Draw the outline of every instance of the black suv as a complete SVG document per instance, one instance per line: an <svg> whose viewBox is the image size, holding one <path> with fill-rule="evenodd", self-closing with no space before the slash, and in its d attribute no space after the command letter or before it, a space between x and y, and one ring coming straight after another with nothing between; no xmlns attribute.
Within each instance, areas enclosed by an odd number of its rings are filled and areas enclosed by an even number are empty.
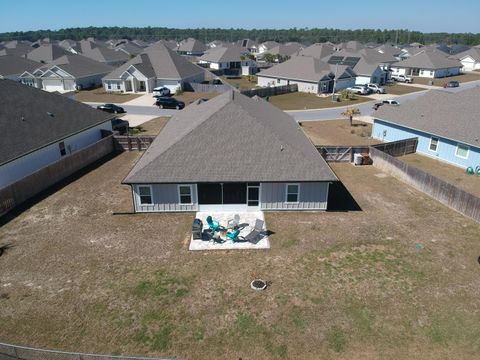
<svg viewBox="0 0 480 360"><path fill-rule="evenodd" d="M112 104L103 104L105 105L101 105L97 106L97 109L107 112L112 113L125 113L125 111L122 107Z"/></svg>
<svg viewBox="0 0 480 360"><path fill-rule="evenodd" d="M120 135L127 133L129 127L129 123L128 121L116 118L111 120L112 128L113 131L118 131Z"/></svg>
<svg viewBox="0 0 480 360"><path fill-rule="evenodd" d="M185 103L174 98L170 97L159 97L154 104L160 108L164 108L177 109L177 110L182 109L185 107Z"/></svg>

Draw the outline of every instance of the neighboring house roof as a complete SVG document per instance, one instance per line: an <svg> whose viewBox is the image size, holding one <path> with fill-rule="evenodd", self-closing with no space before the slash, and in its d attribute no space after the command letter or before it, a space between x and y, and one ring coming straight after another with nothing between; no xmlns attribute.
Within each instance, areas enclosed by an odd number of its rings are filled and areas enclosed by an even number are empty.
<svg viewBox="0 0 480 360"><path fill-rule="evenodd" d="M261 76L299 80L311 82L317 82L328 77L334 79L335 65L331 65L324 61L310 56L295 56L284 62L262 71L256 75ZM337 78L354 77L355 75L354 71L349 67L344 65L339 65L337 68Z"/></svg>
<svg viewBox="0 0 480 360"><path fill-rule="evenodd" d="M279 43L275 41L267 41L262 43L261 42L260 46L268 50L269 49L270 49L279 45Z"/></svg>
<svg viewBox="0 0 480 360"><path fill-rule="evenodd" d="M116 51L105 46L99 45L98 42L94 42L90 40L81 40L80 43L80 50L81 54L92 59L96 61L105 63L114 62L125 62L129 59L129 55L121 51Z"/></svg>
<svg viewBox="0 0 480 360"><path fill-rule="evenodd" d="M295 42L291 42L293 43L280 44L267 50L266 53L268 53L276 55L287 56L291 56L298 53L302 48L302 44Z"/></svg>
<svg viewBox="0 0 480 360"><path fill-rule="evenodd" d="M233 44L226 42L218 40L216 40L209 42L207 45L208 48L222 47L226 47L233 46Z"/></svg>
<svg viewBox="0 0 480 360"><path fill-rule="evenodd" d="M145 48L149 46L150 45L146 42L140 39L135 39L131 41L133 43L138 46Z"/></svg>
<svg viewBox="0 0 480 360"><path fill-rule="evenodd" d="M415 68L432 69L439 69L457 67L462 67L462 64L457 60L448 58L445 54L439 51L429 51L423 50L418 53L412 56L405 60L400 61L392 64L393 67Z"/></svg>
<svg viewBox="0 0 480 360"><path fill-rule="evenodd" d="M11 41L4 44L4 48L0 50L0 56L7 55L24 56L28 53L34 49L34 48L31 47L30 43L25 42Z"/></svg>
<svg viewBox="0 0 480 360"><path fill-rule="evenodd" d="M338 50L339 49L343 49L360 50L366 47L365 46L365 45L358 41L347 41L349 42L344 42L337 45Z"/></svg>
<svg viewBox="0 0 480 360"><path fill-rule="evenodd" d="M462 44L455 44L450 46L450 54L455 55L462 52L466 51L471 48L470 47Z"/></svg>
<svg viewBox="0 0 480 360"><path fill-rule="evenodd" d="M480 62L480 48L476 48L474 47L459 53L455 55L450 56L451 59L456 59L460 60L468 56L469 56L476 62Z"/></svg>
<svg viewBox="0 0 480 360"><path fill-rule="evenodd" d="M375 50L391 57L396 58L400 56L402 52L402 49L391 44L385 44L375 48Z"/></svg>
<svg viewBox="0 0 480 360"><path fill-rule="evenodd" d="M89 76L91 75L106 74L112 71L113 67L109 65L96 61L81 55L69 54L70 55L65 55L53 61L49 64L40 69L44 72L53 66L57 66L75 78L79 78Z"/></svg>
<svg viewBox="0 0 480 360"><path fill-rule="evenodd" d="M123 73L133 66L141 72L146 78L171 79L178 80L197 75L205 71L201 68L193 64L167 47L162 43L159 42L147 48L143 52L105 76L104 79L119 79Z"/></svg>
<svg viewBox="0 0 480 360"><path fill-rule="evenodd" d="M144 49L143 47L139 46L132 42L126 42L116 46L116 50L125 52L128 56L136 55L140 54Z"/></svg>
<svg viewBox="0 0 480 360"><path fill-rule="evenodd" d="M36 150L109 120L115 116L95 109L87 105L59 95L54 94L9 80L0 80L0 97L2 101L0 108L0 126L2 130L2 145L0 149L0 164L6 163Z"/></svg>
<svg viewBox="0 0 480 360"><path fill-rule="evenodd" d="M249 98L234 91L229 91L206 102L191 104L172 118L150 146L125 179L123 183L186 183L209 182L244 182L337 181L335 175L292 117L260 98Z"/></svg>
<svg viewBox="0 0 480 360"><path fill-rule="evenodd" d="M43 44L38 47L34 49L26 55L27 58L34 61L42 63L49 63L58 58L62 56L71 54L72 53L57 45L51 44Z"/></svg>
<svg viewBox="0 0 480 360"><path fill-rule="evenodd" d="M309 46L303 49L298 53L301 55L310 56L321 59L334 53L335 51L334 47L332 44L328 43L317 43Z"/></svg>
<svg viewBox="0 0 480 360"><path fill-rule="evenodd" d="M199 52L204 52L207 48L204 43L198 40L192 38L188 38L180 43L177 49L177 51L182 52L190 52L194 53Z"/></svg>
<svg viewBox="0 0 480 360"><path fill-rule="evenodd" d="M480 128L477 114L480 114L480 86L470 89L455 93L452 93L440 90L430 91L414 100L408 101L398 106L382 106L375 112L374 117L388 122L442 137L468 144L476 147L480 147Z"/></svg>
<svg viewBox="0 0 480 360"><path fill-rule="evenodd" d="M237 41L235 45L240 47L249 49L252 48L256 48L258 45L258 43L250 39L241 39Z"/></svg>
<svg viewBox="0 0 480 360"><path fill-rule="evenodd" d="M236 46L231 46L229 47L215 47L208 50L205 54L198 58L198 60L203 61L214 63L231 62L238 62L242 61L242 57L249 52L244 48Z"/></svg>
<svg viewBox="0 0 480 360"><path fill-rule="evenodd" d="M40 64L34 61L25 58L12 55L7 55L3 56L0 56L0 78L4 76L21 74L26 71L30 72L38 68Z"/></svg>
<svg viewBox="0 0 480 360"><path fill-rule="evenodd" d="M172 40L160 40L151 45L152 46L160 43L161 44L165 45L167 47L172 50L174 50L178 47L178 43L176 41Z"/></svg>

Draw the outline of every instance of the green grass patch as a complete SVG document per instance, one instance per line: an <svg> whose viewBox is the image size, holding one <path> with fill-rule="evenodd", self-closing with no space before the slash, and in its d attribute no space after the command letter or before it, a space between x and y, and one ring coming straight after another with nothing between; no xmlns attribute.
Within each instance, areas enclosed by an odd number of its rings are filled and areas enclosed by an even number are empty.
<svg viewBox="0 0 480 360"><path fill-rule="evenodd" d="M344 331L337 327L333 327L328 331L327 336L327 340L330 348L334 350L336 352L343 352L345 349L347 343L346 336L344 332Z"/></svg>
<svg viewBox="0 0 480 360"><path fill-rule="evenodd" d="M185 297L190 291L191 279L183 277L170 275L162 271L157 271L152 280L140 280L132 290L132 294L139 297L145 297L149 296L154 297L159 297L165 295L176 297Z"/></svg>

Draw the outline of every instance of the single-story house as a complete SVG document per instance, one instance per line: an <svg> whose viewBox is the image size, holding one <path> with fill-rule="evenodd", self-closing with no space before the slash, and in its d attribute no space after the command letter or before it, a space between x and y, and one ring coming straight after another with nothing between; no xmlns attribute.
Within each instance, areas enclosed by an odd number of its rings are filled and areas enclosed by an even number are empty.
<svg viewBox="0 0 480 360"><path fill-rule="evenodd" d="M102 84L102 78L107 74L112 71L113 67L96 61L81 55L69 54L71 55L65 55L53 61L49 64L39 68L31 72L25 71L20 77L20 81L26 85L36 87L51 92L66 92L94 87Z"/></svg>
<svg viewBox="0 0 480 360"><path fill-rule="evenodd" d="M298 91L317 94L322 93L332 93L335 84L335 91L339 91L355 84L356 73L348 66L344 65L336 65L330 64L320 59L308 56L295 56L284 62L262 71L257 74L257 84L262 87L275 86L294 84L298 84Z"/></svg>
<svg viewBox="0 0 480 360"><path fill-rule="evenodd" d="M254 54L258 53L258 43L250 39L241 39L237 41L235 45L242 48L248 52L249 53Z"/></svg>
<svg viewBox="0 0 480 360"><path fill-rule="evenodd" d="M181 41L178 46L176 50L179 54L183 55L200 56L204 54L204 53L207 49L206 45L202 42L198 40L192 38L188 38L188 39Z"/></svg>
<svg viewBox="0 0 480 360"><path fill-rule="evenodd" d="M452 93L440 90L432 91L416 99L403 103L399 106L383 106L375 112L372 133L373 138L388 142L415 137L419 138L417 152L463 168L471 166L474 168L480 164L480 128L477 114L480 114L480 89L479 87Z"/></svg>
<svg viewBox="0 0 480 360"><path fill-rule="evenodd" d="M304 210L327 210L329 183L339 181L326 162L301 130L295 120L284 112L258 97L249 98L233 90L224 93L206 102L194 102L172 118L122 182L131 185L135 212L251 211Z"/></svg>
<svg viewBox="0 0 480 360"><path fill-rule="evenodd" d="M244 48L236 46L231 46L227 47L217 47L207 50L202 56L198 58L200 64L207 64L211 69L220 70L236 70L243 75L249 75L253 73L252 69L255 68L255 61L248 57L248 51ZM245 74L243 71L245 68Z"/></svg>
<svg viewBox="0 0 480 360"><path fill-rule="evenodd" d="M0 108L0 126L2 130L2 146L0 146L0 188L7 186L58 160L86 147L96 142L102 138L102 130L112 131L111 121L114 116L63 96L42 91L11 80L0 80L0 97L2 101Z"/></svg>
<svg viewBox="0 0 480 360"><path fill-rule="evenodd" d="M397 75L415 76L431 78L441 78L460 74L463 66L459 60L448 58L446 54L437 50L422 50L406 59L392 64L391 66L392 74Z"/></svg>
<svg viewBox="0 0 480 360"><path fill-rule="evenodd" d="M5 55L0 57L0 78L8 79L18 81L21 75L26 71L32 72L40 66L42 65L40 63L25 58L13 55Z"/></svg>
<svg viewBox="0 0 480 360"><path fill-rule="evenodd" d="M463 70L466 71L472 71L480 69L480 48L477 48L473 47L463 52L461 52L455 55L453 55L449 58L459 60L463 66Z"/></svg>
<svg viewBox="0 0 480 360"><path fill-rule="evenodd" d="M279 45L279 43L275 41L268 41L264 42L259 45L258 44L258 49L257 53L260 54L267 52L271 49Z"/></svg>
<svg viewBox="0 0 480 360"><path fill-rule="evenodd" d="M287 60L294 55L298 55L299 51L303 49L302 43L294 42L288 42L290 43L280 44L271 48L267 51L257 56L257 59L261 59L265 58L266 54L270 54L276 56L275 62L281 62Z"/></svg>
<svg viewBox="0 0 480 360"><path fill-rule="evenodd" d="M130 58L129 54L122 51L117 51L113 49L107 47L106 44L97 40L89 39L81 40L78 45L79 49L77 48L82 55L99 62L113 66L118 66L127 62Z"/></svg>
<svg viewBox="0 0 480 360"><path fill-rule="evenodd" d="M154 88L162 86L169 88L172 93L183 88L184 83L189 82L200 82L204 80L205 76L205 70L198 66L190 62L160 42L159 42L147 48L143 52L113 71L103 77L103 86L107 92L125 92L129 93L142 92L151 93Z"/></svg>

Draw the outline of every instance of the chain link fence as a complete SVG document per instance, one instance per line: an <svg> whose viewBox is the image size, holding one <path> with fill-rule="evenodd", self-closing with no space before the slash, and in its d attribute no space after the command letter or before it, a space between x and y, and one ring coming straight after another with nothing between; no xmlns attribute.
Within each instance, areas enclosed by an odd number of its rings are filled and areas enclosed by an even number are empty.
<svg viewBox="0 0 480 360"><path fill-rule="evenodd" d="M81 353L47 350L1 343L0 344L0 360L170 360L172 359L160 358L134 357L122 356L104 355Z"/></svg>

